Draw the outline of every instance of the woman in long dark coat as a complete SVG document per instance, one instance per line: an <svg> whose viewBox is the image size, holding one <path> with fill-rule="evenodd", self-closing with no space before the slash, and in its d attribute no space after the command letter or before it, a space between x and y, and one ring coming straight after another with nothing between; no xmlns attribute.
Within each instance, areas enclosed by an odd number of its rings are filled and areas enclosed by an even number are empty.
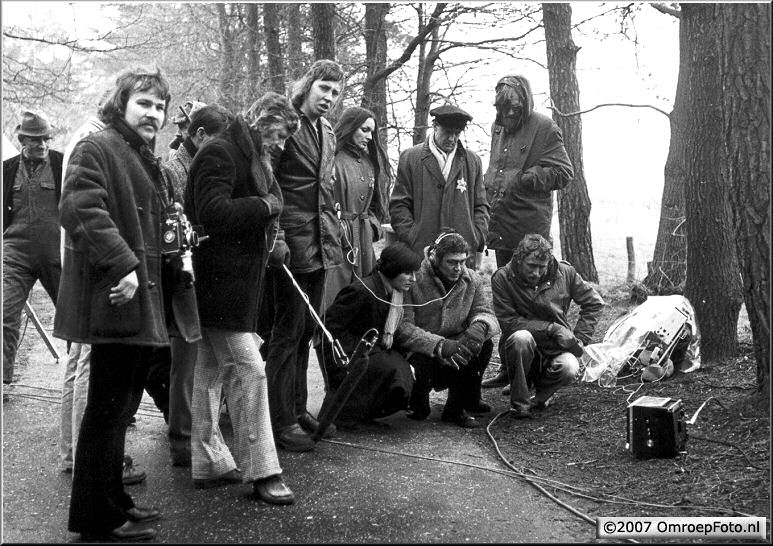
<svg viewBox="0 0 773 546"><path fill-rule="evenodd" d="M403 243L396 243L385 248L376 262L373 272L361 280L357 279L340 291L327 311L325 323L327 328L340 343L344 351L351 356L363 336L372 328L379 330L379 338L371 352L367 372L357 385L336 419L336 425L345 427L387 416L401 410L406 410L414 379L412 369L399 350L393 344L393 334L402 317L402 295L408 291L415 280L415 273L420 267L422 259ZM330 385L327 396L332 397L345 376L345 371L335 366L326 341L324 363Z"/></svg>

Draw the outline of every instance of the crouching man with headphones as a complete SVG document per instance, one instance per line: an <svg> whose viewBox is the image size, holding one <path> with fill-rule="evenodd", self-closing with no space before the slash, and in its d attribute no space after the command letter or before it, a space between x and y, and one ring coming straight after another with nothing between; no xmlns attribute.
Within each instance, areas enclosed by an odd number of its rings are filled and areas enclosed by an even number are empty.
<svg viewBox="0 0 773 546"><path fill-rule="evenodd" d="M460 234L453 231L444 231L425 250L425 255L414 284L407 295L403 319L395 334L396 343L409 351L407 358L414 369L416 377L409 405L409 417L416 420L426 419L430 415L429 394L431 389L438 391L448 388L448 395L441 419L465 428L477 427L478 423L469 413L482 414L491 411L491 407L481 400L481 379L492 354L493 346L492 338L500 332L490 296L485 293L482 278L464 265L470 254L469 245Z"/></svg>

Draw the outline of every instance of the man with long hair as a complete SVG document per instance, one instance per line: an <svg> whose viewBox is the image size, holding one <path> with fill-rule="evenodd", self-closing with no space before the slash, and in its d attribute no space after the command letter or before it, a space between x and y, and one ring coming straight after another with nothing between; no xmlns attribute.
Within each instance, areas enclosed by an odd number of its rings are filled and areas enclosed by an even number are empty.
<svg viewBox="0 0 773 546"><path fill-rule="evenodd" d="M304 299L283 267L287 265L297 283L308 297L310 306L319 314L324 287L325 271L342 262L339 224L337 220L332 176L335 153L335 136L331 125L323 116L331 110L339 98L344 87L344 72L338 64L329 60L318 60L293 87L291 100L300 119L300 129L287 140L285 146L273 154L273 168L284 199L284 208L280 217L281 232L269 261L268 280L269 300L264 307L272 314L259 330L267 338L266 367L272 423L277 447L293 451L310 451L315 445L311 437L319 423L307 410L307 373L310 344L315 324Z"/></svg>

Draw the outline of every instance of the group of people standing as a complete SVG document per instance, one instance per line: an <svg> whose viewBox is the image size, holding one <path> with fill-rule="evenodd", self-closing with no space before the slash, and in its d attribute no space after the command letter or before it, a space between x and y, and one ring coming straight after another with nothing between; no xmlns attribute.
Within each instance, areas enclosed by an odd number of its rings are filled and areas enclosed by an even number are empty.
<svg viewBox="0 0 773 546"><path fill-rule="evenodd" d="M449 389L441 419L465 428L478 427L475 416L492 411L481 397L481 387L509 385L512 416L521 418L546 407L553 393L576 375L582 345L589 341L603 301L569 264L554 259L549 239L553 191L565 187L574 175L556 124L534 111L529 82L521 76L508 76L497 82L490 165L484 177L480 158L459 141L472 116L453 104L432 109L433 129L425 141L400 154L394 191L387 195L391 171L374 112L358 107L345 108L334 128L326 118L344 91L345 73L336 62L320 59L294 85L288 97L269 92L239 115L217 105L189 102L172 119L180 127L171 159L163 164L154 153L157 134L171 116L169 82L159 70L131 69L121 73L100 104L98 117L74 139L66 162L47 148L51 127L34 113L20 125L21 160L4 162L4 293L19 295L4 303L4 382L10 382L20 311L35 279L40 278L57 306L54 333L80 352L88 348L86 409L63 409L63 430L72 421L73 486L68 528L87 539L146 540L157 535L146 523L160 518L160 510L136 506L123 487L125 433L156 368L167 371L169 441L173 465L190 466L194 488L251 483L255 498L274 504L294 503L294 495L284 481L276 449L312 451L323 429L308 409L307 373L310 348L315 344L327 390L322 410L330 407L348 375L326 336L317 335L317 317L350 356L370 330L379 333L365 372L337 412L336 425L347 428L404 410L411 419L424 420L431 414L430 390ZM51 208L57 246L62 227L61 265L54 274L27 264L27 280L12 287L17 230L28 239L33 207ZM492 279L493 301L475 267L475 253L495 249L499 269ZM499 333L503 368L490 382L481 382ZM386 246L377 258L374 249L389 215L398 242ZM233 428L233 448L226 445L219 423L224 402ZM580 320L572 331L565 316L572 300L581 306ZM74 357L64 382L76 383L84 359Z"/></svg>

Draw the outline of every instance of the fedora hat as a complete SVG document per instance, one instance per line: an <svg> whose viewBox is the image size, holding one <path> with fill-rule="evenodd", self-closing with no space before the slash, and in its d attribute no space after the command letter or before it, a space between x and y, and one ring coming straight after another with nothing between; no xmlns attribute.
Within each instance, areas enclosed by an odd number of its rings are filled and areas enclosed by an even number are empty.
<svg viewBox="0 0 773 546"><path fill-rule="evenodd" d="M16 127L16 131L19 136L38 137L51 136L51 126L46 118L42 115L27 111L22 114L22 119L21 124Z"/></svg>
<svg viewBox="0 0 773 546"><path fill-rule="evenodd" d="M186 124L195 112L206 106L205 103L197 101L188 101L182 106L178 107L177 111L172 117L172 122L176 124ZM185 114L184 115L180 109L184 110Z"/></svg>

